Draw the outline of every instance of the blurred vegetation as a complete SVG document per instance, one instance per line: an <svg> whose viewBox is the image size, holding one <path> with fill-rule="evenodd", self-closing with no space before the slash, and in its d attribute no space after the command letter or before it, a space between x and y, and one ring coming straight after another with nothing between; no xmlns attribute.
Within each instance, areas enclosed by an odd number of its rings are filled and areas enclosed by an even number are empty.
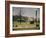
<svg viewBox="0 0 46 38"><path fill-rule="evenodd" d="M28 20L28 17L23 17L21 16L21 24L20 24L20 16L13 16L13 27L20 27L20 26L24 27L24 28L15 28L15 30L24 30L25 29L25 30L27 29L28 30L28 29L40 29L40 19L38 19L37 24L36 21L34 22L34 19L32 21L29 21L29 22L26 21ZM25 28L25 26L29 26L30 27L30 26L35 26L36 25L36 28ZM36 24L35 23L36 23ZM13 30L14 30L14 29Z"/></svg>
<svg viewBox="0 0 46 38"><path fill-rule="evenodd" d="M18 21L19 23L21 19L21 22L26 22L28 18L27 17L25 18L26 17L21 17L21 18L20 20L20 16L13 16L13 21Z"/></svg>

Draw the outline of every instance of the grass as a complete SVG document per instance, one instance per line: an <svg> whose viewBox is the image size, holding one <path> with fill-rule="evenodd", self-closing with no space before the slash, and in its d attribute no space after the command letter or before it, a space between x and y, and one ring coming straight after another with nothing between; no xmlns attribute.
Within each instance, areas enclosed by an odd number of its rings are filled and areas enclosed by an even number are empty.
<svg viewBox="0 0 46 38"><path fill-rule="evenodd" d="M40 30L36 28L18 28L16 29L12 29L15 30Z"/></svg>
<svg viewBox="0 0 46 38"><path fill-rule="evenodd" d="M35 22L34 24L30 24L29 22L21 22L21 25L20 22L14 21L13 24L14 25L13 28L14 26L13 30L28 30L37 29ZM26 28L27 25L28 28ZM16 26L17 24L17 28ZM20 27L22 28L19 28Z"/></svg>
<svg viewBox="0 0 46 38"><path fill-rule="evenodd" d="M19 26L35 26L35 24L29 24L29 22L21 22L21 25L20 22L15 22L14 20L14 27L16 27L16 25Z"/></svg>

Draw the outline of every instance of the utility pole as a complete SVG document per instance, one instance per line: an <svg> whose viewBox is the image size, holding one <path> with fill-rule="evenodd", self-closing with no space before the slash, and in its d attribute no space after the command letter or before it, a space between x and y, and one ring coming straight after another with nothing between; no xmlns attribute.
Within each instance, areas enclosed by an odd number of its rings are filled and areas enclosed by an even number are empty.
<svg viewBox="0 0 46 38"><path fill-rule="evenodd" d="M36 11L36 21L37 19L37 9Z"/></svg>
<svg viewBox="0 0 46 38"><path fill-rule="evenodd" d="M37 9L36 11L36 27L37 25Z"/></svg>
<svg viewBox="0 0 46 38"><path fill-rule="evenodd" d="M21 23L21 7L20 9L20 25Z"/></svg>

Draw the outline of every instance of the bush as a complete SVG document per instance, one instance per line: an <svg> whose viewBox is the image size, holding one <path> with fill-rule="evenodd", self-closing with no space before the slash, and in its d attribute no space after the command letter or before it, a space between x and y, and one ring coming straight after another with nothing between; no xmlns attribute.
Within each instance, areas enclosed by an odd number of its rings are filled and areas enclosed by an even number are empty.
<svg viewBox="0 0 46 38"><path fill-rule="evenodd" d="M30 21L30 24L34 24L34 21Z"/></svg>
<svg viewBox="0 0 46 38"><path fill-rule="evenodd" d="M40 27L38 23L36 26L39 30L40 28Z"/></svg>
<svg viewBox="0 0 46 38"><path fill-rule="evenodd" d="M18 25L15 26L18 27Z"/></svg>

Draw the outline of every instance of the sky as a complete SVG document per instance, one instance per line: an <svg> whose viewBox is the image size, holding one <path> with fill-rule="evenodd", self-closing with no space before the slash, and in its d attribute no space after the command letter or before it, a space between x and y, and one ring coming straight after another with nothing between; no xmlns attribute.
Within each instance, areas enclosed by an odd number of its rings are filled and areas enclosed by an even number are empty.
<svg viewBox="0 0 46 38"><path fill-rule="evenodd" d="M20 13L20 9L21 11L21 15L24 16L31 17L35 18L36 16L36 9L37 11L37 18L40 18L40 8L33 8L21 7L13 7L12 12L13 10L13 16L18 15L19 17Z"/></svg>

